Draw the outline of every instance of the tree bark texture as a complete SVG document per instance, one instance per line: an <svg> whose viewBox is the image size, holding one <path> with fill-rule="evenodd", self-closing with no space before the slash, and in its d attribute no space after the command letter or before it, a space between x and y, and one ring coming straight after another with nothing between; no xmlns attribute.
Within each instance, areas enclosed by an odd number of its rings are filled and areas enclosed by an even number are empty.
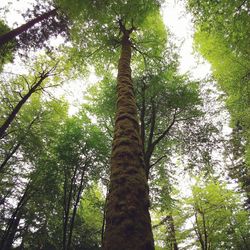
<svg viewBox="0 0 250 250"><path fill-rule="evenodd" d="M27 31L30 28L36 24L52 16L56 15L56 9L51 10L31 20L15 29L12 30L7 33L4 34L0 36L0 47L6 43L10 41L22 33Z"/></svg>
<svg viewBox="0 0 250 250"><path fill-rule="evenodd" d="M111 163L111 169L110 188L107 201L106 218L106 225L104 239L104 250L149 250L154 249L154 245L149 210L149 192L145 170L145 166L140 135L136 104L131 76L131 70L130 66L131 58L131 43L129 39L130 32L126 30L123 34L121 54L118 66L117 89L118 94L116 115L114 136L112 148Z"/></svg>

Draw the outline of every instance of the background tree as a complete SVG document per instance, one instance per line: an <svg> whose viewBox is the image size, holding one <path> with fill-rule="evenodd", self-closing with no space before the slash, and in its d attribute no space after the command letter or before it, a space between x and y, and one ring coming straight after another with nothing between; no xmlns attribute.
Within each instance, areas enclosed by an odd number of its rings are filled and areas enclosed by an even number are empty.
<svg viewBox="0 0 250 250"><path fill-rule="evenodd" d="M238 1L230 2L226 1L214 2L205 1L201 2L188 0L189 8L194 15L194 19L196 26L196 30L195 39L196 49L211 63L214 77L225 94L226 105L231 115L231 126L234 131L232 141L232 146L233 150L229 150L228 157L232 154L234 159L231 163L231 176L238 178L241 182L244 190L249 194L249 157L250 153L249 144L249 97L249 46L247 45L249 38L249 30L244 28L250 20L248 15L249 9L249 3L246 1Z"/></svg>
<svg viewBox="0 0 250 250"><path fill-rule="evenodd" d="M249 236L248 237L249 232L245 230L249 227L248 214L242 207L242 202L237 196L235 192L227 188L225 184L221 182L211 180L206 183L199 181L192 187L192 196L186 200L187 207L186 208L186 212L188 216L192 216L193 224L193 231L195 234L197 239L194 244L198 244L203 249L215 249L219 248L224 249L234 248L239 249L247 249L249 244L248 240ZM245 215L245 221L242 220Z"/></svg>
<svg viewBox="0 0 250 250"><path fill-rule="evenodd" d="M10 77L13 73L17 74L15 66L9 64L11 72L6 72L6 66L1 74L1 118L2 124L24 95L28 93L31 85L44 71L57 65L51 76L44 80L18 111L0 142L0 244L3 249L108 249L154 249L148 208L150 199L156 249L188 249L192 248L215 249L243 249L248 246L249 231L248 214L243 208L244 195L240 193L236 180L233 184L224 184L227 173L225 166L231 163L228 158L224 163L221 155L222 147L226 147L232 160L231 175L244 182L247 168L236 166L244 163L243 152L247 146L245 130L241 124L236 124L232 140L234 147L226 146L221 128L211 120L216 119L207 108L207 103L213 104L209 96L217 95L213 86L209 88L203 83L191 80L187 74L178 74L178 59L159 13L159 1L73 1L56 0L34 6L27 11L24 17L27 21L56 7L59 16L48 18L19 35L6 53L3 63L11 60L11 55L18 46L23 68L17 68L22 72L16 77ZM220 1L221 6L227 10L224 24L217 14L217 4L205 2L197 10L197 23L199 30L196 35L196 40L215 51L213 42L227 55L215 54L211 58L220 57L227 67L232 67L233 76L219 63L215 63L219 73L216 78L231 84L230 89L245 71L244 67L235 65L243 48L236 41L233 35L224 33L227 28L236 29L230 16L233 4L227 6ZM72 114L72 102L61 83L69 81L70 91L93 69L100 79L99 83L92 87L84 98L84 105ZM227 102L228 107L232 106L231 113L237 109L236 119L244 120L237 108L242 94L237 92L237 102ZM48 39L60 33L70 39L54 47L55 41ZM189 175L194 184L193 175L202 175L190 191L187 184ZM217 27L210 19L205 26L205 17L210 15L222 25ZM240 8L240 19L248 17L242 15L247 4L243 2ZM247 58L242 55L242 64L247 65ZM114 79L118 70L118 86ZM111 179L109 165L111 148ZM31 70L27 70L27 64L32 64ZM244 23L236 18L235 24ZM244 28L241 34L247 35ZM41 59L38 55L46 53ZM244 99L243 109L247 107ZM15 54L18 63L20 58ZM53 26L54 20L58 25Z"/></svg>

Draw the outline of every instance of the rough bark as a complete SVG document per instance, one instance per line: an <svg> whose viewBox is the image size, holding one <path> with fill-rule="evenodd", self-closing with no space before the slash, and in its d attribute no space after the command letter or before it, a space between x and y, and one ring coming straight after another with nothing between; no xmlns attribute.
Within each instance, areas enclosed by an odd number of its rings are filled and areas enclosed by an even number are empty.
<svg viewBox="0 0 250 250"><path fill-rule="evenodd" d="M149 201L148 186L145 171L145 166L140 135L136 104L131 76L131 70L130 66L131 56L131 43L129 39L130 30L126 30L121 26L123 34L121 54L118 67L117 88L118 96L114 135L111 158L111 169L110 188L107 201L106 218L106 224L104 240L104 250L149 250L154 249L154 245L149 212Z"/></svg>
<svg viewBox="0 0 250 250"><path fill-rule="evenodd" d="M27 31L30 28L36 24L52 16L56 15L56 9L51 10L31 20L15 29L12 30L7 33L4 34L0 36L0 47L6 43L10 41L22 33Z"/></svg>

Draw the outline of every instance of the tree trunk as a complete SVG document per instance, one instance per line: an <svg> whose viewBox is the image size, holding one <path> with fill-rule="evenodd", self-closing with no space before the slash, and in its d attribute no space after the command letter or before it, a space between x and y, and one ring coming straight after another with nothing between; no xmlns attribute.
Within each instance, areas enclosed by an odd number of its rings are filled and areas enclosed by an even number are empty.
<svg viewBox="0 0 250 250"><path fill-rule="evenodd" d="M0 36L0 47L6 43L10 41L22 33L27 31L30 28L36 24L52 16L56 15L56 9L51 10L31 20L15 29L12 30L7 33L4 34Z"/></svg>
<svg viewBox="0 0 250 250"><path fill-rule="evenodd" d="M142 149L142 145L140 135L136 104L131 76L131 70L130 66L131 58L131 43L129 39L129 34L133 31L122 29L123 34L121 54L118 67L117 90L118 94L114 136L111 157L111 167L110 190L107 201L106 220L106 225L104 239L104 250L150 250L154 249L154 245L149 210L149 193L146 175L145 174L145 166Z"/></svg>
<svg viewBox="0 0 250 250"><path fill-rule="evenodd" d="M204 249L207 250L208 248L208 237L206 223L205 216L204 212L201 212L202 220L204 235Z"/></svg>
<svg viewBox="0 0 250 250"><path fill-rule="evenodd" d="M46 77L47 79L47 75L45 75L40 78L37 83L35 83L33 87L29 89L29 90L22 98L17 104L12 111L8 116L4 123L1 125L0 130L0 139L4 137L5 132L11 124L22 107L27 101L29 98L36 90L41 84Z"/></svg>
<svg viewBox="0 0 250 250"><path fill-rule="evenodd" d="M174 220L172 215L169 215L168 218L168 227L171 240L171 249L176 250L180 249L178 247L178 246L176 238L176 233L174 224Z"/></svg>
<svg viewBox="0 0 250 250"><path fill-rule="evenodd" d="M30 184L28 183L24 192L13 213L6 226L6 228L2 237L0 245L0 249L3 250L9 250L12 244L15 234L21 218L22 214L22 210L29 198L30 193L29 195Z"/></svg>
<svg viewBox="0 0 250 250"><path fill-rule="evenodd" d="M101 238L101 249L105 248L104 247L104 238L106 223L106 213L107 199L109 191L109 187L107 185L107 191L106 195L105 200L103 211L103 218L102 223Z"/></svg>
<svg viewBox="0 0 250 250"><path fill-rule="evenodd" d="M4 250L10 250L12 246L17 229L19 225L22 213L18 213L15 219L14 217L13 220L11 223L11 227L5 240L1 249Z"/></svg>
<svg viewBox="0 0 250 250"><path fill-rule="evenodd" d="M78 205L80 201L83 190L83 184L84 178L86 167L88 163L85 163L84 169L80 170L82 171L81 175L80 186L79 186L76 199L73 198L75 201L73 208L73 212L71 217L69 230L68 237L67 250L70 250L72 239L73 232L75 220L76 215L77 211Z"/></svg>
<svg viewBox="0 0 250 250"><path fill-rule="evenodd" d="M2 171L5 166L11 158L16 152L19 148L21 144L19 141L11 150L6 156L4 160L0 165L0 172Z"/></svg>
<svg viewBox="0 0 250 250"><path fill-rule="evenodd" d="M200 241L201 249L204 250L205 250L205 246L204 241L202 235L202 230L201 230L199 225L197 212L195 211L194 215L195 215L196 228L195 231L198 237L199 243Z"/></svg>

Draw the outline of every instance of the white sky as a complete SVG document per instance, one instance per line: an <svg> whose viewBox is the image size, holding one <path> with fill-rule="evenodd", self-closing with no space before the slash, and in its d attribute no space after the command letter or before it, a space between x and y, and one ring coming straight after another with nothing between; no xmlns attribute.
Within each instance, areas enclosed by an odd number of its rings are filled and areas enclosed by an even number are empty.
<svg viewBox="0 0 250 250"><path fill-rule="evenodd" d="M194 79L204 79L206 75L210 73L210 65L204 62L200 56L194 55L192 45L193 28L191 19L191 15L185 11L185 1L173 0L167 0L162 9L162 13L165 24L170 31L174 36L174 42L178 45L180 58L180 73L184 73L189 72L190 77ZM83 101L83 92L86 88L86 83L90 84L95 83L98 79L96 78L94 73L91 73L88 79L71 82L69 86L65 85L61 91L60 89L60 93L67 93L67 98L71 104L69 112L73 114L77 112L79 104ZM9 6L6 13L8 24L12 27L16 27L24 22L21 13L24 13L30 5L35 0L17 0L12 3L8 5L9 1L7 0L0 0L0 8L4 7ZM3 9L2 9L0 13L3 14Z"/></svg>
<svg viewBox="0 0 250 250"><path fill-rule="evenodd" d="M191 20L192 18L190 14L186 12L185 7L185 1L175 0L167 0L162 9L162 13L165 24L171 32L176 37L174 39L180 50L180 72L182 73L191 72L191 75L196 78L204 78L210 71L210 65L204 62L201 57L198 57L194 55L192 47L193 25ZM34 0L17 0L12 3L8 0L0 0L0 12L2 15L4 11L3 7L9 6L6 10L5 8L8 24L12 27L16 27L22 23L23 23L23 19L20 13L24 13Z"/></svg>
<svg viewBox="0 0 250 250"><path fill-rule="evenodd" d="M162 12L164 22L172 34L174 34L175 39L174 39L180 50L180 73L185 73L189 71L192 77L196 79L203 79L206 75L210 73L210 64L206 62L196 53L196 56L193 52L193 46L192 48L194 28L192 22L192 15L185 10L185 1L175 0L167 0L163 7Z"/></svg>
<svg viewBox="0 0 250 250"><path fill-rule="evenodd" d="M162 13L164 22L167 27L174 36L173 38L179 50L180 60L180 67L179 69L180 73L184 73L188 72L191 77L195 79L204 79L210 72L210 65L197 55L194 54L192 44L194 30L190 14L185 11L185 1L175 0L167 0L162 9ZM69 113L73 114L77 112L80 104L83 102L83 93L88 85L90 85L98 81L98 80L94 73L91 73L89 77L86 79L74 81L64 85L58 92L59 93L64 94L70 103L70 108ZM12 4L8 5L9 0L0 0L0 8L3 8L9 6L6 13L5 13L8 24L12 27L16 27L24 22L21 13L24 13L34 0L15 0ZM185 181L185 186L189 186L192 181L187 178ZM3 15L5 9L0 9L0 15Z"/></svg>
<svg viewBox="0 0 250 250"><path fill-rule="evenodd" d="M162 9L162 13L165 24L170 31L174 36L174 40L179 49L180 61L180 67L179 69L180 73L186 73L188 72L192 79L203 79L211 73L211 68L209 63L204 61L201 57L193 52L193 46L192 48L194 30L192 22L192 18L190 14L185 12L185 0L167 0ZM63 87L63 92L67 94L67 98L71 105L69 113L73 114L77 112L79 104L83 102L83 92L86 88L87 85L94 83L98 80L94 73L91 73L88 79L74 81L68 84ZM23 0L21 1L17 0L9 7L9 13L6 12L8 24L13 27L15 27L23 21L21 13L24 13L29 5L34 0ZM181 186L179 186L185 196L190 194L190 185L194 184L194 180L188 177L188 175L179 174ZM7 6L9 1L7 0L0 0L0 8ZM0 9L0 16L4 11ZM18 13L14 15L11 13ZM227 125L225 129L228 129Z"/></svg>

